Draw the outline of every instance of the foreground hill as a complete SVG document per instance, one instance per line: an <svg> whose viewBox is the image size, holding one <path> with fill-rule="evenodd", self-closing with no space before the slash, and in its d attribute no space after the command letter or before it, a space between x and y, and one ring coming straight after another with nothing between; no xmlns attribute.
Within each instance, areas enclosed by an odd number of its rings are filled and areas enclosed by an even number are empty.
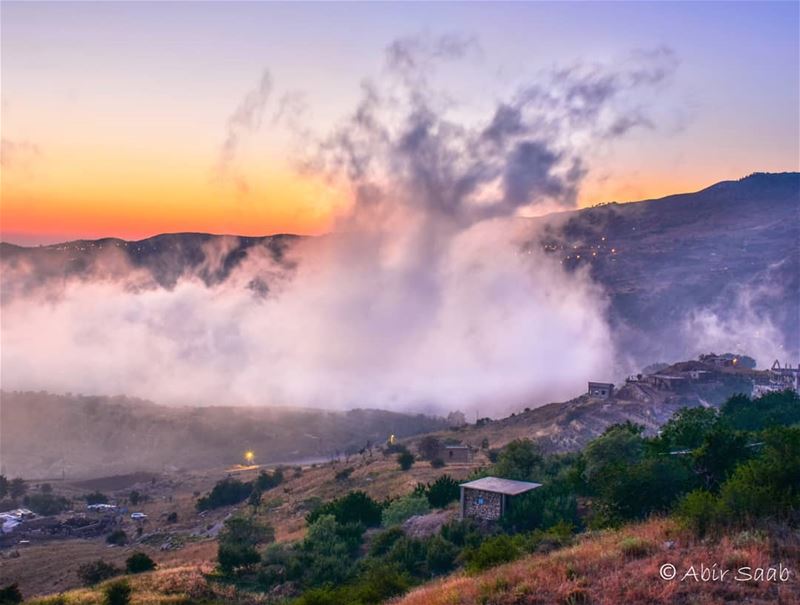
<svg viewBox="0 0 800 605"><path fill-rule="evenodd" d="M395 601L396 605L540 605L617 605L621 603L646 603L652 605L738 603L760 604L775 603L796 603L800 598L800 586L795 571L800 560L800 546L796 536L768 536L745 532L725 537L718 541L700 541L679 530L673 521L654 520L616 530L584 534L574 546L549 553L533 555L475 576L459 574L426 585ZM793 569L788 581L743 581L734 579L739 568L751 568L739 573L754 576L757 568L778 570L778 561ZM694 566L699 575L701 565L731 570L722 581L694 581L693 576L681 582L681 577ZM679 575L672 581L662 579L658 573L664 564L674 565Z"/></svg>
<svg viewBox="0 0 800 605"><path fill-rule="evenodd" d="M124 397L61 396L44 393L1 392L0 397L0 438L3 469L9 475L30 478L61 478L63 473L69 478L99 476L143 470L196 469L220 467L240 462L244 451L254 450L257 461L273 463L330 458L338 453L357 451L369 443L384 443L391 434L402 437L446 428L446 422L441 419L376 410L355 410L340 412L293 408L167 407Z"/></svg>

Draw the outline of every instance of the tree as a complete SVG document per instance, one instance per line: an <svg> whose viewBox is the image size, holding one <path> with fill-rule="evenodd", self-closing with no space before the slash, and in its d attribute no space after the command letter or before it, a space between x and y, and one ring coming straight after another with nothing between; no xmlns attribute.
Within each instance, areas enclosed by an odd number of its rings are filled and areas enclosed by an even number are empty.
<svg viewBox="0 0 800 605"><path fill-rule="evenodd" d="M0 475L0 499L4 499L8 495L10 487L10 483L5 475Z"/></svg>
<svg viewBox="0 0 800 605"><path fill-rule="evenodd" d="M130 584L125 580L118 580L106 586L103 591L104 597L104 605L129 605L132 591Z"/></svg>
<svg viewBox="0 0 800 605"><path fill-rule="evenodd" d="M141 499L141 495L138 491L134 490L132 490L129 495L129 500L131 504L135 506L139 503Z"/></svg>
<svg viewBox="0 0 800 605"><path fill-rule="evenodd" d="M127 543L128 539L127 535L125 531L121 529L117 529L108 534L106 538L106 543L114 545L121 546Z"/></svg>
<svg viewBox="0 0 800 605"><path fill-rule="evenodd" d="M22 478L16 478L11 480L8 490L10 496L13 500L17 500L25 495L27 491L27 485Z"/></svg>
<svg viewBox="0 0 800 605"><path fill-rule="evenodd" d="M585 462L584 477L589 485L597 489L602 483L613 468L619 469L637 462L641 459L644 449L644 442L641 435L644 428L627 422L622 424L612 425L599 437L590 442L584 450L584 458Z"/></svg>
<svg viewBox="0 0 800 605"><path fill-rule="evenodd" d="M108 504L109 500L108 496L104 494L99 491L95 491L95 492L87 494L84 497L88 505L99 504Z"/></svg>
<svg viewBox="0 0 800 605"><path fill-rule="evenodd" d="M501 452L493 472L500 477L517 480L532 480L543 460L540 447L529 439L518 439L509 443Z"/></svg>
<svg viewBox="0 0 800 605"><path fill-rule="evenodd" d="M17 583L13 583L0 589L0 605L15 605L23 602L23 596L19 588Z"/></svg>
<svg viewBox="0 0 800 605"><path fill-rule="evenodd" d="M446 506L451 502L458 500L460 496L460 488L458 483L450 476L446 474L440 477L432 484L427 487L426 494L428 501L433 508L442 508Z"/></svg>
<svg viewBox="0 0 800 605"><path fill-rule="evenodd" d="M706 435L716 424L719 418L719 414L715 408L692 407L694 408L683 408L674 413L672 417L661 428L659 439L664 446L669 449L694 449L701 445Z"/></svg>
<svg viewBox="0 0 800 605"><path fill-rule="evenodd" d="M311 586L318 586L326 583L337 584L342 582L350 575L352 568L351 560L352 546L342 534L342 527L333 515L326 514L319 517L309 527L307 535L302 544L302 548L306 556L306 568L305 572L306 580Z"/></svg>
<svg viewBox="0 0 800 605"><path fill-rule="evenodd" d="M403 471L407 471L413 466L414 462L414 457L411 453L406 451L401 453L397 455L397 461Z"/></svg>
<svg viewBox="0 0 800 605"><path fill-rule="evenodd" d="M392 502L383 510L382 517L382 524L386 527L401 524L412 516L423 515L430 511L428 499L423 496L409 494Z"/></svg>
<svg viewBox="0 0 800 605"><path fill-rule="evenodd" d="M145 572L153 570L156 568L156 564L146 553L140 552L134 552L126 561L126 571L133 574Z"/></svg>
<svg viewBox="0 0 800 605"><path fill-rule="evenodd" d="M251 517L235 516L226 520L223 529L220 533L218 545L218 563L223 573L229 574L241 568L249 567L261 561L256 547L261 544L274 541L275 533L273 528L269 525L260 523Z"/></svg>
<svg viewBox="0 0 800 605"><path fill-rule="evenodd" d="M441 447L441 443L439 439L432 435L428 435L421 439L418 445L419 452L423 459L432 460L438 457Z"/></svg>
<svg viewBox="0 0 800 605"><path fill-rule="evenodd" d="M25 506L35 513L44 516L48 516L55 515L69 508L70 503L66 498L54 495L50 493L40 493L26 496L24 499Z"/></svg>
<svg viewBox="0 0 800 605"><path fill-rule="evenodd" d="M381 524L382 506L361 490L350 492L346 495L317 507L307 515L306 520L309 525L315 522L318 517L325 515L333 515L337 522L343 525L350 523L359 523L367 527L377 527Z"/></svg>
<svg viewBox="0 0 800 605"><path fill-rule="evenodd" d="M216 483L209 494L199 499L196 505L197 509L202 511L229 505L237 504L243 501L249 497L253 489L253 484L249 482L245 483L233 478L228 477Z"/></svg>
<svg viewBox="0 0 800 605"><path fill-rule="evenodd" d="M715 491L736 467L739 463L747 458L750 454L747 444L747 438L745 434L731 429L723 424L719 424L705 435L702 445L692 452L692 460L695 470L706 488Z"/></svg>
<svg viewBox="0 0 800 605"><path fill-rule="evenodd" d="M84 584L88 586L93 585L120 574L122 570L100 559L93 562L84 564L78 567L77 574Z"/></svg>

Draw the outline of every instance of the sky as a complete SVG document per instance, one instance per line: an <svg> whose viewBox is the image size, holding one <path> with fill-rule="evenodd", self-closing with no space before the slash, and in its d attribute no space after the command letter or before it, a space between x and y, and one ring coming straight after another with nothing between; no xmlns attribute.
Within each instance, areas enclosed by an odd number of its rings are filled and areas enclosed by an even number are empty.
<svg viewBox="0 0 800 605"><path fill-rule="evenodd" d="M352 113L366 79L381 78L387 45L409 36L461 35L475 39L475 50L462 61L436 70L430 79L451 98L454 114L479 125L487 109L538 74L579 64L618 64L637 54L668 48L675 68L657 88L631 92L628 103L647 112L646 124L609 143L592 146L577 204L644 199L700 188L757 171L787 171L800 169L800 27L799 3L268 3L160 2L88 3L2 2L2 176L0 208L0 238L27 245L110 236L137 239L164 232L194 231L256 235L286 232L316 234L331 230L337 211L350 203L342 183L298 167L310 148Z"/></svg>

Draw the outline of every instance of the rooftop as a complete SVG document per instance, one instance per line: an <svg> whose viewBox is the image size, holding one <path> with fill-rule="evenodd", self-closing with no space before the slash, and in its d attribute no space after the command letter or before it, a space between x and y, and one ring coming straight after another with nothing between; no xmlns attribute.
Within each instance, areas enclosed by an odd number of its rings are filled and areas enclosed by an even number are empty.
<svg viewBox="0 0 800 605"><path fill-rule="evenodd" d="M540 483L512 480L494 477L485 477L476 480L461 484L461 487L499 493L512 496L521 494L532 490L542 486Z"/></svg>

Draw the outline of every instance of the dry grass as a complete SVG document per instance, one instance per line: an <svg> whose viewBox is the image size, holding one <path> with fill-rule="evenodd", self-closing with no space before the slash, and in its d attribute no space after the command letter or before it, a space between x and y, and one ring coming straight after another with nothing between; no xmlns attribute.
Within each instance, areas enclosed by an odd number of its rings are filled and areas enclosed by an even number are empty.
<svg viewBox="0 0 800 605"><path fill-rule="evenodd" d="M396 605L461 605L476 604L509 605L525 604L560 605L676 604L709 605L713 603L787 604L800 602L800 584L797 573L800 568L800 549L797 535L788 539L755 540L723 539L717 543L698 542L678 531L670 520L656 520L619 530L586 536L574 546L548 555L533 555L473 577L460 574L424 586L395 601ZM745 564L754 568L775 565L780 561L794 571L788 583L724 581L720 582L666 581L658 577L661 564L672 563L681 572L703 564L735 568ZM666 542L675 542L670 549ZM782 557L774 558L779 550Z"/></svg>

